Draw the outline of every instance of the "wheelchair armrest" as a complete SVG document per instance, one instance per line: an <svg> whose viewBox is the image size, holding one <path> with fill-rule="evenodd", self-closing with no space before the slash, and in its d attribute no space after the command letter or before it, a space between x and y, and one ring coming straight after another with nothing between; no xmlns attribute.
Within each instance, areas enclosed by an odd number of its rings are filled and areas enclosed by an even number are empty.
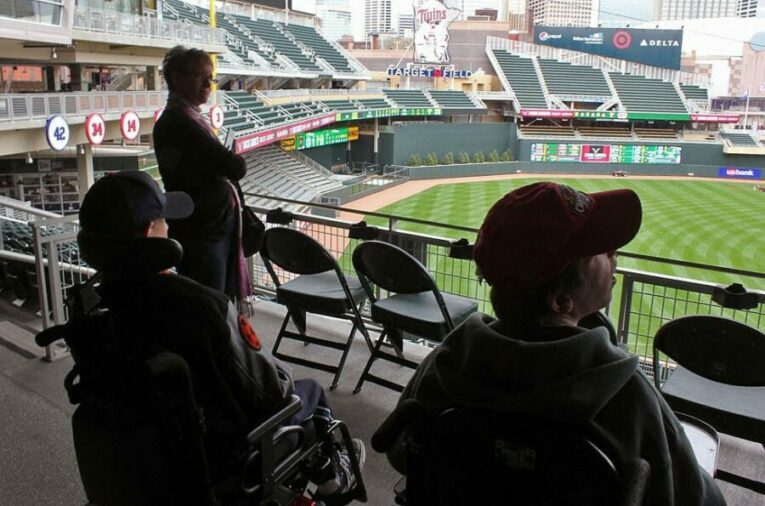
<svg viewBox="0 0 765 506"><path fill-rule="evenodd" d="M380 453L386 453L391 449L404 431L414 422L427 414L424 404L420 401L415 399L406 399L390 414L373 435L371 441L373 449Z"/></svg>
<svg viewBox="0 0 765 506"><path fill-rule="evenodd" d="M263 439L263 437L272 432L280 425L286 421L301 409L302 402L298 396L292 395L289 403L250 432L246 438L249 445L254 445Z"/></svg>

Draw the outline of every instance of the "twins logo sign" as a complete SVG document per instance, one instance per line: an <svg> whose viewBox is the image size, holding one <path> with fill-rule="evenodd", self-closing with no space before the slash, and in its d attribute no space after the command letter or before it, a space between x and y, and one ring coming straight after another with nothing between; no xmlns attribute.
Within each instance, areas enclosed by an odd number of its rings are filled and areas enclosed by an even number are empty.
<svg viewBox="0 0 765 506"><path fill-rule="evenodd" d="M414 18L414 44L415 48L414 61L422 63L444 63L449 62L448 43L450 37L447 29L449 24L459 15L460 10L448 7L442 1L432 0L413 0Z"/></svg>

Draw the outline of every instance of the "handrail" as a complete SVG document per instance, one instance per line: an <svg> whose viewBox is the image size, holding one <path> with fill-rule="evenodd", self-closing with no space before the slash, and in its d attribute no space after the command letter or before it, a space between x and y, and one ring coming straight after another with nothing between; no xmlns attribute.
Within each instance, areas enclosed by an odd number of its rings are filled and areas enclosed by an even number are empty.
<svg viewBox="0 0 765 506"><path fill-rule="evenodd" d="M245 192L250 196L306 206L306 205L355 214L378 217L390 220L403 221L424 225L468 232L477 234L477 228L441 223L417 218L405 217L374 211L361 210L353 208L332 206L316 203L311 203L269 195L263 195ZM659 257L623 251L619 251L619 256L622 257L668 264L677 266L697 268L709 271L732 274L760 279L765 279L765 272L759 272L697 263Z"/></svg>
<svg viewBox="0 0 765 506"><path fill-rule="evenodd" d="M142 111L153 111L164 106L167 98L167 91L104 92L77 92L34 94L8 94L0 95L0 123L30 120L42 120L52 114L83 115L92 113L107 114L117 114L129 109L137 112Z"/></svg>
<svg viewBox="0 0 765 506"><path fill-rule="evenodd" d="M112 33L146 38L147 42L153 39L175 40L180 39L190 42L225 45L225 31L219 28L213 28L199 24L168 20L160 20L155 17L147 15L137 15L110 10L93 8L82 6L77 6L74 15L73 28L98 33Z"/></svg>

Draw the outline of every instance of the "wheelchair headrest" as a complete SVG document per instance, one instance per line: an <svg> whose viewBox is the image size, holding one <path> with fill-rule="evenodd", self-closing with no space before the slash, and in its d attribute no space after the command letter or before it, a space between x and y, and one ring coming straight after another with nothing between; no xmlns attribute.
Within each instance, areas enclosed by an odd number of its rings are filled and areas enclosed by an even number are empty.
<svg viewBox="0 0 765 506"><path fill-rule="evenodd" d="M179 264L183 256L183 250L180 244L172 239L143 237L126 241L122 241L93 234L80 230L77 239L81 256L88 265L100 271L106 272L119 278L129 278L159 272Z"/></svg>

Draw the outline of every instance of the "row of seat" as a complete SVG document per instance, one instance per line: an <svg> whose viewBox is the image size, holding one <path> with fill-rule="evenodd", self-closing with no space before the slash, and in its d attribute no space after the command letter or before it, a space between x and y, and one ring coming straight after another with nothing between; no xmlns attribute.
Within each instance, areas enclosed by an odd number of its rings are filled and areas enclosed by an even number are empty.
<svg viewBox="0 0 765 506"><path fill-rule="evenodd" d="M683 100L708 100L707 90L695 85L679 85L680 93L672 83L657 79L649 79L642 76L615 72L604 73L601 69L551 59L528 57L517 55L505 50L494 49L493 53L500 67L496 70L505 76L520 103L522 108L548 108L544 91L545 85L550 94L558 96L597 97L602 102L615 95L609 85L609 80L619 99L627 111L646 112L689 113ZM535 58L539 65L540 74L534 64Z"/></svg>

